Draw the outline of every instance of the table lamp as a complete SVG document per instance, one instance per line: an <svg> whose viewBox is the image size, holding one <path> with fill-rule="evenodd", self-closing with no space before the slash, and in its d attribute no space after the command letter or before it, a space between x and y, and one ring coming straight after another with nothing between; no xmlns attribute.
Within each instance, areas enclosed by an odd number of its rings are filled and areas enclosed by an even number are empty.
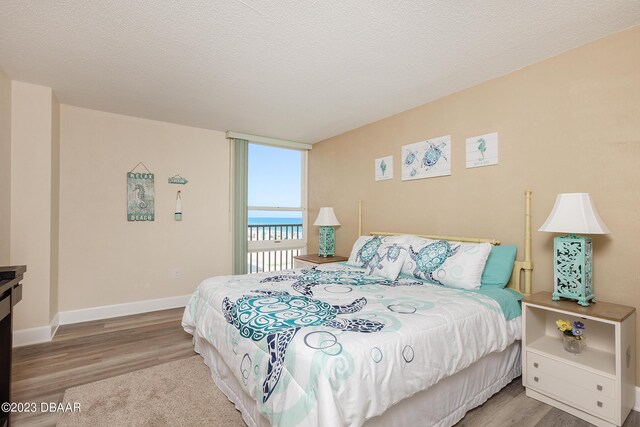
<svg viewBox="0 0 640 427"><path fill-rule="evenodd" d="M332 207L321 207L317 218L313 226L320 226L319 247L318 255L323 257L332 256L334 255L335 240L334 233L334 226L339 226L340 224L336 217Z"/></svg>
<svg viewBox="0 0 640 427"><path fill-rule="evenodd" d="M554 237L554 288L552 299L556 301L562 297L577 300L580 305L589 307L589 301L595 302L593 290L592 247L592 238L577 235L577 233L584 234L606 234L610 231L599 215L589 194L585 193L565 193L558 195L551 213L539 231L549 232L570 233L563 236Z"/></svg>

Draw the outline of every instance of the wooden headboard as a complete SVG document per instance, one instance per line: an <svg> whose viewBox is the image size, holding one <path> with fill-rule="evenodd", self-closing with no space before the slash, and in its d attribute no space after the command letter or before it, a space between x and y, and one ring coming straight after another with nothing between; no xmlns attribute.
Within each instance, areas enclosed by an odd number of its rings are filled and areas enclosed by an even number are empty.
<svg viewBox="0 0 640 427"><path fill-rule="evenodd" d="M530 295L532 290L532 275L533 265L532 258L531 225L531 198L532 194L531 190L525 190L525 224L524 259L520 260L516 259L510 280L507 287L515 290L525 295ZM436 240L445 240L469 243L489 243L495 246L500 245L500 241L496 239L431 235L423 235L419 234L415 236ZM370 235L390 236L397 235L405 235L411 233L379 232L371 232ZM359 222L358 235L362 235L362 203L360 200L359 205Z"/></svg>

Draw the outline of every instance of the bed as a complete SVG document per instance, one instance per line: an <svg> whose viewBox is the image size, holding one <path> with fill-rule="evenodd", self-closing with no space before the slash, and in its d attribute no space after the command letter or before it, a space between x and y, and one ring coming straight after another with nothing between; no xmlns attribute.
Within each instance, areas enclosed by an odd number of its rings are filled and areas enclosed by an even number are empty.
<svg viewBox="0 0 640 427"><path fill-rule="evenodd" d="M508 288L487 291L450 288L423 278L403 274L394 280L367 274L367 268L338 264L278 272L209 278L200 284L185 309L182 325L193 336L195 350L202 356L218 386L236 406L249 426L341 425L348 426L420 425L449 426L460 420L468 410L481 404L520 374L520 311L514 290L527 295L531 287L530 191L525 199L525 260L515 260ZM499 245L497 240L420 235L412 237L442 241ZM371 232L375 238L403 237L398 233Z"/></svg>

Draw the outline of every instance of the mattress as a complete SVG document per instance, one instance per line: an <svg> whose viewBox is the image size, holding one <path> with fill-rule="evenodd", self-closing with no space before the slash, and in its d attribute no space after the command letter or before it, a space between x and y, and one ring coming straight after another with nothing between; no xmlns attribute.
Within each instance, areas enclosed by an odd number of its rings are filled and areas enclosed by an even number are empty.
<svg viewBox="0 0 640 427"><path fill-rule="evenodd" d="M252 405L241 403L247 412L255 411L255 416L245 415L259 426L262 419L274 425L333 425L356 426L376 422L404 401L445 382L490 355L502 353L520 338L520 317L508 319L498 300L476 293L447 288L407 278L391 281L365 276L362 271L345 266L330 265L325 267L243 276L224 276L208 279L201 283L185 309L183 324L186 331L194 335L196 350L204 356L221 388L238 406L247 396ZM500 383L500 379L491 378L490 388ZM378 393L362 393L362 389L383 391ZM515 372L512 365L503 380ZM442 414L433 413L435 424ZM479 392L473 383L474 400Z"/></svg>

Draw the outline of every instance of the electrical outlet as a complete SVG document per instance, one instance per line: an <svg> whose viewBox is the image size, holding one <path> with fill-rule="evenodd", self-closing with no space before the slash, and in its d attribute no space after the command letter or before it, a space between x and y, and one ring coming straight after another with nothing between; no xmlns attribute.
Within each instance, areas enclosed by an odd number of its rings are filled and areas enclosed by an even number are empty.
<svg viewBox="0 0 640 427"><path fill-rule="evenodd" d="M182 277L182 273L180 269L177 268L172 270L171 275L173 279L181 279Z"/></svg>

